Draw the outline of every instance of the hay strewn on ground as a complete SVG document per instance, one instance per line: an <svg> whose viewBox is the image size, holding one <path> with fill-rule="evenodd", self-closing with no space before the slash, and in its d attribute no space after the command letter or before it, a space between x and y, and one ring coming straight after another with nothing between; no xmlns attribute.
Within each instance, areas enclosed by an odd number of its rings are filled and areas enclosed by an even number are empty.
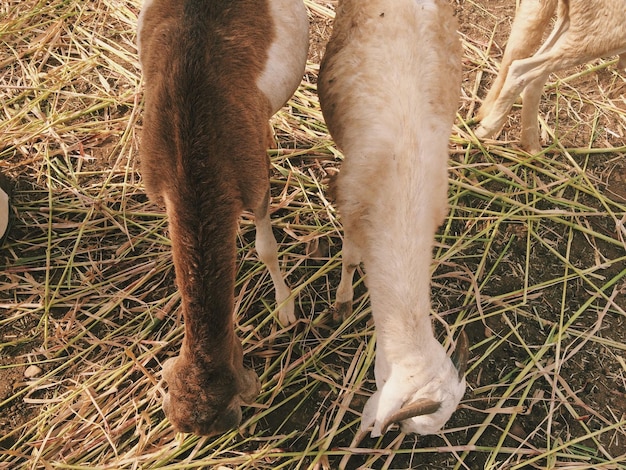
<svg viewBox="0 0 626 470"><path fill-rule="evenodd" d="M467 124L497 67L514 2L503 0L464 0L457 6L465 52L465 81L450 162L450 215L439 234L433 278L435 324L443 343L465 328L472 344L467 395L444 432L437 436L415 437L391 432L379 441L358 435L359 413L374 387L372 327L366 290L359 276L354 316L336 329L327 319L339 276L341 240L340 220L324 192L325 179L339 167L341 157L326 132L314 88L320 55L329 33L334 2L306 0L312 20L312 51L303 86L273 121L280 147L272 152L274 223L301 319L296 326L282 330L273 319L272 283L253 250L254 228L248 216L241 219L237 306L239 335L243 340L247 363L257 370L264 388L256 404L245 410L243 427L214 440L174 433L161 413L160 364L178 350L182 336L166 222L161 210L146 200L135 160L141 126L141 85L134 42L139 0L59 1L5 0L0 6L0 170L15 179L13 231L0 255L0 469L236 468L241 469L316 468L626 468L626 74L607 59L551 78L542 106L543 127L551 145L541 155L529 156L515 149L516 113L499 141L479 144Z"/></svg>

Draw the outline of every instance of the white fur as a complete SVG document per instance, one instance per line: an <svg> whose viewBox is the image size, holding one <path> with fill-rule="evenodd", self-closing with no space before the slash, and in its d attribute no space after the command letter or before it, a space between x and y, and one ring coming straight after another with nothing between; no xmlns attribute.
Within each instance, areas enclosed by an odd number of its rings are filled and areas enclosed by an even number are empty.
<svg viewBox="0 0 626 470"><path fill-rule="evenodd" d="M270 5L272 16L275 20L276 35L270 49L267 63L264 72L257 81L257 85L270 101L273 113L278 111L294 93L301 81L301 76L296 79L293 70L300 70L306 61L308 48L308 18L306 10L302 1L286 0L271 0Z"/></svg>
<svg viewBox="0 0 626 470"><path fill-rule="evenodd" d="M143 1L140 13L138 17L137 36L136 40L139 58L141 59L141 53L142 48L141 43L141 34L143 29L146 13L151 6L154 2L154 0L143 0ZM141 60L140 61L140 67L141 65Z"/></svg>
<svg viewBox="0 0 626 470"><path fill-rule="evenodd" d="M295 303L290 290L283 279L278 260L278 246L272 231L271 220L268 213L266 212L261 216L256 214L256 232L255 245L259 258L267 267L274 285L279 321L282 325L288 325L296 322L295 309Z"/></svg>
<svg viewBox="0 0 626 470"><path fill-rule="evenodd" d="M301 82L307 58L309 40L307 11L302 0L270 0L270 7L275 29L275 37L269 51L267 63L262 74L257 80L257 86L269 100L272 114L278 111L294 93ZM280 271L277 255L277 244L272 231L269 214L263 214L255 219L257 228L255 244L260 259L267 267L274 284L280 324L287 325L296 321L294 301Z"/></svg>
<svg viewBox="0 0 626 470"><path fill-rule="evenodd" d="M481 123L474 134L481 139L491 137L499 132L516 98L522 93L523 105L521 119L521 146L532 154L541 150L537 117L542 90L550 73L582 64L599 57L620 55L619 67L626 67L626 3L622 0L523 0L516 15L498 75L477 115ZM552 33L534 56L528 57L540 43L542 36L558 4L558 17Z"/></svg>
<svg viewBox="0 0 626 470"><path fill-rule="evenodd" d="M386 418L408 403L424 397L443 402L438 413L403 421L403 430L423 434L434 433L445 424L463 396L465 385L442 347L434 338L430 317L430 276L434 236L447 211L447 172L448 142L458 103L460 87L461 52L451 8L445 0L342 0L339 5L332 38L323 61L318 85L322 107L330 131L345 157L337 182L337 204L344 226L343 272L337 295L338 304L352 301L352 273L361 260L364 264L375 324L377 340L375 373L378 390L365 405L362 421L363 430L373 426L372 436L380 435Z"/></svg>

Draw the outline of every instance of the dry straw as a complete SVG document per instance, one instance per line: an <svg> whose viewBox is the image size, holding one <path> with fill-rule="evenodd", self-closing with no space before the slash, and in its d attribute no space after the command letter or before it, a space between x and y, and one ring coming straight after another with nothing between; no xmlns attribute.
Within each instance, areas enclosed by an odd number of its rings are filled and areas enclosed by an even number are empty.
<svg viewBox="0 0 626 470"><path fill-rule="evenodd" d="M467 124L497 66L513 2L459 1L465 72L462 101L451 144L450 175L450 214L438 237L433 278L434 323L443 343L465 328L472 343L467 395L443 433L419 438L392 432L376 441L358 433L362 406L373 389L374 342L367 293L359 275L354 316L338 327L329 326L329 313L339 276L341 240L340 219L324 192L327 177L338 169L342 157L333 146L321 117L315 86L320 54L330 29L334 2L305 0L312 22L312 52L302 87L273 121L280 147L271 151L274 223L281 245L281 256L296 294L300 322L284 330L274 321L271 280L253 250L254 229L249 216L242 217L237 287L238 333L243 340L247 363L259 373L264 387L257 403L245 410L242 428L212 439L174 433L161 411L160 364L178 350L183 333L163 211L147 201L136 166L142 106L140 75L134 42L139 0L4 0L0 6L0 170L16 180L12 234L0 253L0 469L126 469L471 468L622 468L626 459L626 249L625 75L614 67L615 61L600 61L552 78L543 100L542 128L551 146L535 157L516 150L517 121L515 111L500 141L480 144Z"/></svg>

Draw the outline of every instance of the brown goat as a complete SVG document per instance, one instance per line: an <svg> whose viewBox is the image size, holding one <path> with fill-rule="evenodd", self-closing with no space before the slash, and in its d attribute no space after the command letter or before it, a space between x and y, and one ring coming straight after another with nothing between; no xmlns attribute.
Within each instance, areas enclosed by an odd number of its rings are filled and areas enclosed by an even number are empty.
<svg viewBox="0 0 626 470"><path fill-rule="evenodd" d="M279 270L276 245L269 217L269 162L266 152L269 143L268 120L291 96L301 81L308 47L308 21L302 0L145 0L139 22L138 45L145 82L145 108L141 150L141 170L147 192L152 199L164 203L168 217L177 284L181 294L185 333L180 355L166 361L162 374L169 387L163 408L171 423L180 431L208 435L220 433L238 425L241 419L241 405L255 400L260 388L256 374L242 365L243 349L233 329L236 252L236 236L239 216L244 209L252 209L257 223L257 249L260 259L267 265L274 282L281 323L287 324L295 321L293 300Z"/></svg>

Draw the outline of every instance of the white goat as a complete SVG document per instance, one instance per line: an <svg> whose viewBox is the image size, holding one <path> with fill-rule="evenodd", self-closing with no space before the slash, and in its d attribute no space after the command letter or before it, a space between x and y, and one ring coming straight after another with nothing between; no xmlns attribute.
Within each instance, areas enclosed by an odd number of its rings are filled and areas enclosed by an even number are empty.
<svg viewBox="0 0 626 470"><path fill-rule="evenodd" d="M585 63L596 58L616 55L620 55L619 67L626 68L626 3L622 0L522 0L516 15L498 74L476 117L481 124L474 133L481 139L491 137L499 132L515 100L521 92L523 101L521 117L521 147L535 154L541 150L537 117L543 87L550 73ZM539 45L543 34L559 3L557 21L551 34L534 56L528 57Z"/></svg>
<svg viewBox="0 0 626 470"><path fill-rule="evenodd" d="M168 217L177 284L181 294L185 333L180 355L165 362L163 374L169 388L163 407L170 421L178 430L206 435L219 433L238 425L241 419L241 404L255 399L260 387L256 375L242 365L242 345L235 335L233 325L237 225L242 209L254 210L257 227L256 247L260 258L268 266L276 291L280 321L285 324L295 321L293 300L279 270L276 244L269 219L269 162L266 152L269 143L268 120L291 96L301 81L308 49L308 18L302 0L145 0L140 18L138 42L145 83L145 108L141 152L141 171L150 198L164 202Z"/></svg>
<svg viewBox="0 0 626 470"><path fill-rule="evenodd" d="M364 263L376 331L376 356L375 371L377 390L365 405L361 426L364 431L373 425L372 436L383 434L391 422L402 421L403 431L424 434L438 432L456 408L465 391L464 365L459 372L434 336L430 318L430 276L435 232L447 214L447 176L448 142L459 100L461 73L461 50L452 9L446 0L340 0L331 38L321 65L318 88L323 113L330 132L345 158L334 188L344 230L342 277L337 292L337 310L345 314L352 309L352 278L358 263Z"/></svg>

